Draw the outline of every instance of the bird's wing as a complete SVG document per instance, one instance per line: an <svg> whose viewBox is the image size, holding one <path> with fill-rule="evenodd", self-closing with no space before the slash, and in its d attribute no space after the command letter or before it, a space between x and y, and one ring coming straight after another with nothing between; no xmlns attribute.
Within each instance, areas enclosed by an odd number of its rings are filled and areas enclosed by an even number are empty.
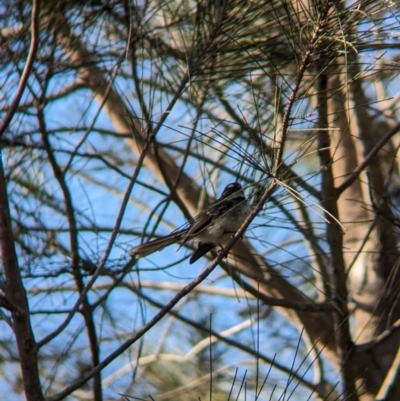
<svg viewBox="0 0 400 401"><path fill-rule="evenodd" d="M184 235L183 240L180 246L184 245L188 241L194 238L205 229L231 209L232 209L235 203L230 200L224 199L220 199L210 205L206 212L197 217L185 236Z"/></svg>
<svg viewBox="0 0 400 401"><path fill-rule="evenodd" d="M187 233L184 237L182 242L180 246L184 245L186 242L192 239L198 234L211 224L214 218L213 214L208 212L206 212L198 217L194 222L187 232Z"/></svg>

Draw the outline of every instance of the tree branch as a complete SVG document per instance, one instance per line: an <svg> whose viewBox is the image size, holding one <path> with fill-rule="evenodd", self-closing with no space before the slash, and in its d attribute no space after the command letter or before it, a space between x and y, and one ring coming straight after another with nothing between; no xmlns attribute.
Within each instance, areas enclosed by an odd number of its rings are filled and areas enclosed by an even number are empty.
<svg viewBox="0 0 400 401"><path fill-rule="evenodd" d="M68 395L91 379L95 374L103 369L139 339L163 318L175 305L195 288L199 284L204 281L215 268L222 257L220 254L203 272L174 296L159 312L155 314L151 320L140 329L131 337L126 340L126 341L94 368L80 377L65 389L59 393L53 396L47 398L47 401L60 401Z"/></svg>
<svg viewBox="0 0 400 401"><path fill-rule="evenodd" d="M13 329L17 344L23 380L23 385L27 401L39 401L44 400L39 376L38 363L37 346L31 326L28 303L18 264L13 235L8 196L7 192L4 172L1 151L0 154L0 253L3 259L3 265L6 282L5 291L6 296L11 305L16 305L11 310Z"/></svg>
<svg viewBox="0 0 400 401"><path fill-rule="evenodd" d="M18 86L17 91L4 119L0 126L0 138L4 133L8 127L16 111L26 86L29 76L31 72L36 55L38 47L39 33L39 22L40 4L40 0L33 0L32 10L31 15L31 44L26 63Z"/></svg>
<svg viewBox="0 0 400 401"><path fill-rule="evenodd" d="M323 206L327 212L326 217L328 221L327 228L327 239L330 249L331 258L330 261L330 270L332 293L333 299L336 303L338 312L334 313L335 330L335 334L342 378L343 382L345 399L351 401L357 401L358 397L355 385L356 380L352 362L349 357L353 345L350 332L349 323L349 313L347 304L348 296L346 284L346 280L345 265L343 257L343 235L341 230L336 223L339 217L338 207L334 189L334 180L332 168L332 161L330 153L330 139L329 132L325 129L329 127L328 118L327 102L328 98L328 79L326 74L321 67L316 71L319 75L317 79L318 87L319 120L317 125L321 128L318 133L318 145L321 169L322 180L322 194Z"/></svg>
<svg viewBox="0 0 400 401"><path fill-rule="evenodd" d="M371 161L378 153L389 140L393 136L400 131L400 121L378 141L373 147L363 160L351 174L347 178L340 186L336 188L336 196L338 197L357 179L360 174L368 165Z"/></svg>

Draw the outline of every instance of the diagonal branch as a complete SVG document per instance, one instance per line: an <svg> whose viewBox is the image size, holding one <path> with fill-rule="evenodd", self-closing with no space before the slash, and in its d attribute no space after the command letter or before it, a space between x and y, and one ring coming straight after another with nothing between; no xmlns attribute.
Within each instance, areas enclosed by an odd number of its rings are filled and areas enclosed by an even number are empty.
<svg viewBox="0 0 400 401"><path fill-rule="evenodd" d="M363 170L368 166L371 161L378 153L390 139L390 138L396 134L400 131L400 121L389 131L375 144L370 152L366 155L364 159L339 187L336 188L336 196L339 197L343 191L353 184Z"/></svg>
<svg viewBox="0 0 400 401"><path fill-rule="evenodd" d="M118 357L123 352L142 337L147 332L159 322L175 305L195 288L199 284L205 280L211 273L214 270L222 256L220 254L203 272L174 296L159 312L154 315L152 319L140 329L131 337L129 338L114 351L105 358L101 363L91 370L83 375L61 392L53 396L47 398L47 401L60 401L84 384Z"/></svg>

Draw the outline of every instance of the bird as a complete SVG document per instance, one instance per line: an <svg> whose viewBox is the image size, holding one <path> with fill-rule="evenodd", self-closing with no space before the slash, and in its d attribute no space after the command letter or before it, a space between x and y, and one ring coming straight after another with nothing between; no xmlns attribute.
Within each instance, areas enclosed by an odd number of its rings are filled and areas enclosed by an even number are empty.
<svg viewBox="0 0 400 401"><path fill-rule="evenodd" d="M229 241L243 223L252 210L251 206L243 191L242 185L236 181L227 185L219 198L205 209L193 222L188 228L177 230L168 235L137 246L130 250L130 254L137 259L147 256L168 246L177 242L182 241L178 249L186 243L192 240L197 243L197 248L191 257L188 263L192 264L214 248L218 246L222 249Z"/></svg>

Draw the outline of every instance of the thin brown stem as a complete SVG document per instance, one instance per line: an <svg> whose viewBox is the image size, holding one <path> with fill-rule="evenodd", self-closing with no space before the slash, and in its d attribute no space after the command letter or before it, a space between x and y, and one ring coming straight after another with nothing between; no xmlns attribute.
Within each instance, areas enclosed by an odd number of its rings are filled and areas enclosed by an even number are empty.
<svg viewBox="0 0 400 401"><path fill-rule="evenodd" d="M31 15L31 43L26 63L15 95L11 104L8 109L3 121L0 126L0 137L2 136L9 125L17 109L24 91L26 87L28 79L30 75L36 55L38 47L39 35L39 22L40 4L40 0L33 0L32 10Z"/></svg>
<svg viewBox="0 0 400 401"><path fill-rule="evenodd" d="M46 131L43 109L41 108L38 113L38 118L40 130L42 134L42 139L55 177L60 185L64 198L65 208L69 227L70 241L72 260L72 270L76 285L79 293L82 294L84 287L84 283L79 264L80 260L79 251L78 230L72 198L69 188L65 181L65 176L56 159ZM97 366L99 362L99 347L96 330L93 317L93 311L86 294L82 298L82 314L84 318L88 336L91 353L92 365ZM98 372L94 377L93 387L94 401L100 401L103 399L102 395L101 372Z"/></svg>
<svg viewBox="0 0 400 401"><path fill-rule="evenodd" d="M400 131L400 121L378 141L364 158L363 160L351 174L347 178L340 186L336 188L336 196L339 197L348 187L352 185L362 172L369 165L372 160L379 152L390 139L391 138Z"/></svg>

